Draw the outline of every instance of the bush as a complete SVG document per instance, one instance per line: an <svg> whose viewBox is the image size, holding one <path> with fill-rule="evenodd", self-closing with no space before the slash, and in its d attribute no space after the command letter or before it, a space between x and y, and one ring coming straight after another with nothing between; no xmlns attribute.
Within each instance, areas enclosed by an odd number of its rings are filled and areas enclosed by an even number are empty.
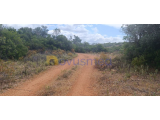
<svg viewBox="0 0 160 120"><path fill-rule="evenodd" d="M111 62L109 58L106 54L102 53L100 53L100 57L99 58L95 58L95 67L101 70L105 69L106 68L110 65L111 65L110 61ZM108 62L109 59L110 62Z"/></svg>
<svg viewBox="0 0 160 120"><path fill-rule="evenodd" d="M72 58L66 54L63 54L60 59L60 60L65 61L70 60Z"/></svg>
<svg viewBox="0 0 160 120"><path fill-rule="evenodd" d="M137 66L144 65L146 60L145 60L144 56L140 56L139 58L137 57L134 58L131 63L133 66Z"/></svg>
<svg viewBox="0 0 160 120"><path fill-rule="evenodd" d="M73 54L69 52L68 54L69 56L73 56Z"/></svg>
<svg viewBox="0 0 160 120"><path fill-rule="evenodd" d="M25 63L27 61L37 62L43 60L41 61L46 61L46 56L48 55L37 53L36 54L32 54L30 57L30 55L25 57L24 59Z"/></svg>
<svg viewBox="0 0 160 120"><path fill-rule="evenodd" d="M22 39L21 39L19 34L18 33L14 31L10 31L6 29L5 28L2 32L2 37L0 37L0 58L5 59L19 59L19 57L22 57L26 55L28 50L28 48L27 47L23 45Z"/></svg>
<svg viewBox="0 0 160 120"><path fill-rule="evenodd" d="M103 51L101 54L100 52L100 59L101 59L105 60L109 58Z"/></svg>

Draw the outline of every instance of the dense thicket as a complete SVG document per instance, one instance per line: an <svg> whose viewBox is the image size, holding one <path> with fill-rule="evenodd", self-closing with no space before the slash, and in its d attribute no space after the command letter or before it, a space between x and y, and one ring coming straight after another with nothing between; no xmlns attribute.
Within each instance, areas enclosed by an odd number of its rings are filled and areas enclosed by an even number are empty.
<svg viewBox="0 0 160 120"><path fill-rule="evenodd" d="M99 44L91 45L87 42L82 43L82 41L78 36L74 36L74 38L72 39L68 39L66 36L62 35L60 29L57 29L53 30L53 34L48 34L48 28L45 26L38 27L34 29L26 27L23 27L17 30L13 28L9 27L5 27L2 25L0 25L0 58L3 59L19 59L20 57L24 57L27 53L28 50L38 50L43 53L46 50L53 50L60 49L68 51L70 51L74 48L75 52L83 52L81 53L88 52L102 52L102 51L106 52L108 50L101 44Z"/></svg>
<svg viewBox="0 0 160 120"><path fill-rule="evenodd" d="M153 67L160 68L160 24L126 24L128 25L123 25L122 28L123 32L127 35L125 37L124 35L124 40L128 41L124 44L124 54L127 60L132 61L133 64L138 65L143 65L147 64Z"/></svg>
<svg viewBox="0 0 160 120"><path fill-rule="evenodd" d="M0 58L5 59L9 58L10 59L17 59L25 55L26 55L26 54L28 50L28 48L27 47L23 45L23 43L22 39L21 39L19 34L13 29L12 31L12 29L8 29L2 28L2 26L0 26L1 27L0 29L1 29L0 32Z"/></svg>
<svg viewBox="0 0 160 120"><path fill-rule="evenodd" d="M115 43L117 42L113 43L106 43L102 44L106 49L107 47L108 52L112 53L113 52L120 52L122 50L123 42Z"/></svg>
<svg viewBox="0 0 160 120"><path fill-rule="evenodd" d="M60 49L68 51L72 51L84 53L87 52L110 52L119 51L123 52L124 55L127 60L131 62L135 65L149 65L160 69L160 25L158 24L127 24L122 26L122 31L127 35L125 36L124 37L125 43L112 43L96 44L92 44L92 45L87 42L82 42L81 38L75 35L69 39L65 36L61 34L61 30L56 28L57 29L53 30L53 34L48 34L48 28L45 26L38 27L34 29L26 27L23 27L17 30L13 28L9 27L5 27L2 25L0 25L0 59L18 59L25 56L27 54L28 50L37 50L41 52L42 53L47 50L55 50Z"/></svg>

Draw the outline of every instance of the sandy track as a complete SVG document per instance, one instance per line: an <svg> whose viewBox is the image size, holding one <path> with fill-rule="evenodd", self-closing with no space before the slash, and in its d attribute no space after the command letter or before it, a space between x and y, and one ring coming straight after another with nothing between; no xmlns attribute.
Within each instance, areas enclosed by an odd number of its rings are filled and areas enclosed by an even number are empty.
<svg viewBox="0 0 160 120"><path fill-rule="evenodd" d="M81 67L78 71L77 70L78 74L76 78L77 78L75 83L71 89L68 94L68 96L90 96L97 95L93 92L92 85L93 81L94 81L93 77L92 77L95 71L94 64L94 56L92 55L86 55L84 56L85 58L85 64L86 62L85 66L83 62L82 64L84 65L82 66L81 64L80 68ZM90 59L92 59L92 63L91 61ZM88 63L87 61L88 59Z"/></svg>
<svg viewBox="0 0 160 120"><path fill-rule="evenodd" d="M1 94L0 95L1 96L36 96L39 90L43 89L45 86L52 82L60 75L62 70L68 69L72 67L74 65L73 62L73 60L69 66L68 63L61 65L54 66L51 68L35 76L31 79L24 82L25 83L20 84L16 87L8 90ZM77 72L76 81L71 89L68 94L68 96L81 96L88 95L86 96L95 95L92 90L91 87L92 80L91 76L93 75L94 65L93 66L94 62L93 60L91 65L91 60L88 60L88 65L87 63L87 59L94 59L94 55L85 54L81 54L79 53L77 58L75 58L74 63L78 63L78 58L79 60L79 64L81 59L84 59L86 65L81 65L80 63L80 68Z"/></svg>

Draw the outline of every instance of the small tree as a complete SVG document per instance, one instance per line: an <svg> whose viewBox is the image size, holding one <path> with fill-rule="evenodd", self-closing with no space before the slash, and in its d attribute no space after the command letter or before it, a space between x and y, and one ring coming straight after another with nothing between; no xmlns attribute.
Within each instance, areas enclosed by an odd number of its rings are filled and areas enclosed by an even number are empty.
<svg viewBox="0 0 160 120"><path fill-rule="evenodd" d="M61 30L57 28L53 30L53 34L56 38L61 32Z"/></svg>

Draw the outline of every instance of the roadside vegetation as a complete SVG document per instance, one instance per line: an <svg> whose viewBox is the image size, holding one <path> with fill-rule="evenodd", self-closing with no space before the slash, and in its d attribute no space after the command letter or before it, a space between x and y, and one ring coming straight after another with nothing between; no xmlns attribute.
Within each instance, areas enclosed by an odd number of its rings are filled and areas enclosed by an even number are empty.
<svg viewBox="0 0 160 120"><path fill-rule="evenodd" d="M52 55L56 56L59 60L59 63L64 62L64 60L70 60L77 56L77 54L68 51L68 52L58 49L60 50L47 51L46 50L44 54L39 53L36 51L29 51L27 54L27 56L20 60L11 60L3 61L5 60L0 60L0 88L1 90L5 89L10 88L17 83L21 81L25 80L34 75L40 73L40 72L49 68L52 66L54 66L54 61L50 60L50 64L46 63L46 56L48 55Z"/></svg>
<svg viewBox="0 0 160 120"><path fill-rule="evenodd" d="M76 57L77 56L76 52L93 52L108 51L101 44L97 44L91 45L87 42L81 43L82 40L77 36L74 35L74 38L71 37L69 38L61 34L61 30L57 28L53 30L53 34L48 34L49 29L45 26L38 27L33 29L27 27L23 27L17 30L13 28L5 26L1 24L0 25L0 90L7 89L15 85L19 82L25 80L34 75L39 73L44 70L54 65L54 60L51 60L49 64L47 63L46 62L46 56L49 55L53 55L57 57L59 61L58 62L60 63L71 59Z"/></svg>
<svg viewBox="0 0 160 120"><path fill-rule="evenodd" d="M17 60L26 56L29 50L37 50L41 53L44 53L45 51L52 50L56 50L61 49L61 50L84 53L91 52L99 52L103 51L105 52L108 50L101 44L92 44L92 45L87 42L83 42L82 44L82 40L79 37L74 35L72 39L72 36L69 38L61 34L61 30L56 28L57 29L54 29L52 34L48 34L49 29L45 26L38 27L34 29L26 27L23 27L17 30L13 28L4 26L5 25L0 24L0 59L8 60L9 59L15 59Z"/></svg>
<svg viewBox="0 0 160 120"><path fill-rule="evenodd" d="M100 90L100 95L160 95L160 76L159 72L160 68L160 52L159 54L160 46L159 48L160 42L159 40L160 36L160 26L158 25L136 25L132 24L134 25L124 25L123 24L122 29L127 36L124 36L124 40L126 40L126 41L121 47L119 51L115 51L112 53L106 53L108 54L101 53L99 57L97 57L95 62L95 67L102 71L102 75L101 76L97 81L98 87ZM99 61L107 59L108 58L112 58L112 65L100 64L96 64Z"/></svg>
<svg viewBox="0 0 160 120"><path fill-rule="evenodd" d="M51 60L49 64L46 61L46 55L52 55L57 57L59 63L75 58L78 55L75 53L83 53L96 54L97 56L95 59L95 68L101 71L101 75L97 81L97 86L99 90L99 95L160 95L160 46L160 24L126 24L121 27L121 30L127 35L123 38L126 42L120 43L89 44L88 42L83 42L79 37L75 35L68 38L61 34L61 30L57 28L53 30L53 34L48 34L49 29L45 26L38 27L33 29L27 27L21 28L17 30L13 28L4 26L0 24L0 90L8 89L15 85L19 82L25 80L30 77L41 72L54 65L54 60ZM64 74L56 79L68 79L73 70L65 71L64 70ZM46 92L42 95L47 95L52 93ZM51 87L47 88L47 90L52 91ZM62 93L55 93L59 95ZM57 81L57 85L59 84Z"/></svg>
<svg viewBox="0 0 160 120"><path fill-rule="evenodd" d="M99 77L96 82L96 86L95 86L99 92L98 94L102 96L120 96L118 95L126 96L130 95L137 96L143 95L144 96L152 96L156 95L159 96L160 94L160 75L158 71L158 69L149 68L149 66L142 66L144 65L139 66L135 66L131 64L129 64L123 59L122 55L115 53L117 54L112 53L114 54L107 54L105 55L112 58L112 64L111 66L107 66L95 65L96 68L100 70L100 74ZM100 56L101 60L102 59L104 54L102 53Z"/></svg>

